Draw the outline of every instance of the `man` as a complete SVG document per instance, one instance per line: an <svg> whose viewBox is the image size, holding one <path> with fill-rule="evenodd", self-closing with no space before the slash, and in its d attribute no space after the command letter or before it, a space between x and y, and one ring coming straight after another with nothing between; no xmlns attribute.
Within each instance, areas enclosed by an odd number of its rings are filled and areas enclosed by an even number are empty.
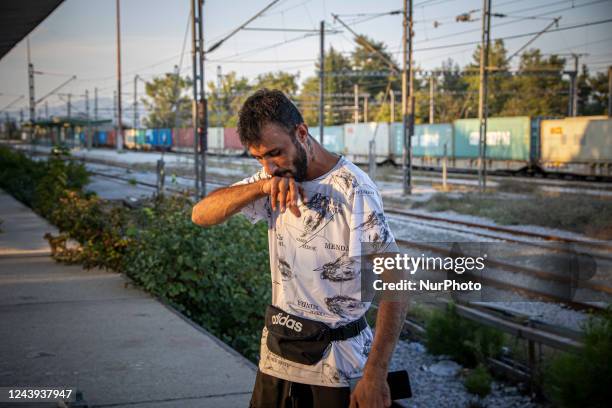
<svg viewBox="0 0 612 408"><path fill-rule="evenodd" d="M250 407L278 407L293 406L377 408L391 406L390 393L386 380L389 362L402 326L406 304L380 301L375 338L365 322L364 315L371 303L361 300L360 257L371 254L367 248L387 251L396 244L384 217L381 197L375 185L364 172L344 158L326 150L310 136L299 111L281 91L261 89L247 99L239 114L238 130L242 143L264 167L253 176L231 186L213 191L193 208L192 222L202 226L216 225L240 211L252 221L266 220L268 224L270 259L273 287L271 312L266 311L266 325L262 334L260 363ZM363 375L351 394L348 379Z"/></svg>

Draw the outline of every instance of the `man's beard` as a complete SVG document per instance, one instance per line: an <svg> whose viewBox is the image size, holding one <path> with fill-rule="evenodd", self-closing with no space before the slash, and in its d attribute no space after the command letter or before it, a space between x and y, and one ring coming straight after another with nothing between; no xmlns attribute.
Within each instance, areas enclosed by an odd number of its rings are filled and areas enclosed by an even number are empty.
<svg viewBox="0 0 612 408"><path fill-rule="evenodd" d="M292 163L294 170L280 170L276 171L273 175L279 177L283 177L292 176L296 181L300 182L305 181L306 177L307 169L307 157L305 149L301 145L296 137L292 141L296 149L296 155Z"/></svg>

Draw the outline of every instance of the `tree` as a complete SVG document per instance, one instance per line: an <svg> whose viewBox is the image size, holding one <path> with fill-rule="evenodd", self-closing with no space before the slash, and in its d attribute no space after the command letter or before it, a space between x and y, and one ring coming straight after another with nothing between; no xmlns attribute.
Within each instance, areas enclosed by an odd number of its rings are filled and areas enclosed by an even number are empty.
<svg viewBox="0 0 612 408"><path fill-rule="evenodd" d="M436 92L434 99L435 105L435 121L439 123L449 123L456 119L463 117L467 110L467 102L470 96L467 83L465 78L462 74L460 68L450 57L447 61L443 61L437 81Z"/></svg>
<svg viewBox="0 0 612 408"><path fill-rule="evenodd" d="M328 50L325 54L325 79L324 83L325 103L325 125L332 125L350 122L352 117L352 110L346 108L352 104L354 78L348 75L342 74L352 72L351 61L332 47ZM305 121L308 125L313 126L318 124L319 106L319 82L320 62L315 63L316 71L316 76L308 78L303 82L299 97L297 101Z"/></svg>
<svg viewBox="0 0 612 408"><path fill-rule="evenodd" d="M279 71L275 73L272 72L261 74L256 78L254 88L255 90L263 88L274 89L281 91L288 95L295 95L298 89L297 81L299 78L299 73L295 74Z"/></svg>
<svg viewBox="0 0 612 408"><path fill-rule="evenodd" d="M161 128L184 127L191 126L192 120L192 100L187 94L191 86L191 79L172 73L167 73L162 76L155 77L152 81L146 83L145 90L147 97L142 99L144 105L149 114L144 120L145 127L150 128Z"/></svg>
<svg viewBox="0 0 612 408"><path fill-rule="evenodd" d="M582 73L578 78L578 86L579 104L578 113L581 115L603 115L607 113L608 91L608 78L607 73L599 72L594 75L590 75L586 65L583 65Z"/></svg>
<svg viewBox="0 0 612 408"><path fill-rule="evenodd" d="M488 80L488 94L487 103L489 116L498 116L503 109L505 103L509 96L511 89L511 79L509 75L509 66L507 60L507 52L503 40L498 39L489 47L489 56L488 67L489 71ZM479 44L473 54L473 62L466 67L464 71L465 79L468 84L465 116L474 117L478 117L480 78L479 72L480 66L480 51L481 47Z"/></svg>
<svg viewBox="0 0 612 408"><path fill-rule="evenodd" d="M212 81L208 83L209 94L208 105L208 116L210 126L233 127L237 125L239 110L252 88L245 77L238 78L236 72L233 71L223 76L221 82L221 88L217 89L216 83Z"/></svg>
<svg viewBox="0 0 612 408"><path fill-rule="evenodd" d="M567 112L568 98L567 91L568 83L562 79L565 60L555 55L543 59L539 49L531 49L522 54L518 72L512 79L509 85L510 94L501 112L502 115L509 116L563 115Z"/></svg>

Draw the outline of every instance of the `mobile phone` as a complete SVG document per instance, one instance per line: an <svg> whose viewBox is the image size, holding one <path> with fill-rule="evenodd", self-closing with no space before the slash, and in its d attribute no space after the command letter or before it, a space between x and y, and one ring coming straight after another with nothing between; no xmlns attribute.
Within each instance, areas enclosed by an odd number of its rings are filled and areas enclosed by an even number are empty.
<svg viewBox="0 0 612 408"><path fill-rule="evenodd" d="M412 395L408 373L406 370L400 370L398 371L389 372L387 376L387 383L388 383L391 395L391 400L398 400L408 398L410 398ZM350 390L353 391L357 383L362 377L358 377L352 378L349 381Z"/></svg>

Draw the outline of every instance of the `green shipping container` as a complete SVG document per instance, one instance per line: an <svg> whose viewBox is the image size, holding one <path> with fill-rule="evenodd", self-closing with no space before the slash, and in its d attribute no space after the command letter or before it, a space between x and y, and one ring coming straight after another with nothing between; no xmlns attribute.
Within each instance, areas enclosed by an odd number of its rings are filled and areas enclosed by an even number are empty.
<svg viewBox="0 0 612 408"><path fill-rule="evenodd" d="M146 131L143 129L138 129L136 132L136 145L139 146L143 146L145 143L145 135Z"/></svg>
<svg viewBox="0 0 612 408"><path fill-rule="evenodd" d="M528 161L530 154L530 117L507 117L489 118L487 122L487 141L486 158L496 160L507 160ZM460 119L453 122L455 142L454 153L456 158L477 158L479 154L479 119Z"/></svg>

